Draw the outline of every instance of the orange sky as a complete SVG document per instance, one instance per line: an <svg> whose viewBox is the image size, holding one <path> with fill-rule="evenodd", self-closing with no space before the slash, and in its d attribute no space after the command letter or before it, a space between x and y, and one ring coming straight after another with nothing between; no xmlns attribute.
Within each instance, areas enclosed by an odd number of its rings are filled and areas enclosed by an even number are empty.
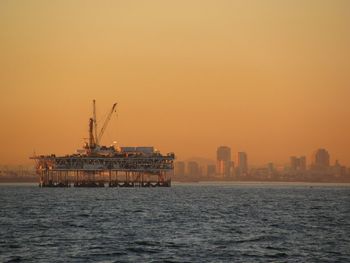
<svg viewBox="0 0 350 263"><path fill-rule="evenodd" d="M350 165L350 0L285 0L242 0L130 1L0 1L0 164L30 163L27 157L34 152L64 154L73 152L82 145L82 138L86 137L92 98L97 100L98 116L102 117L116 100L119 104L118 117L114 117L103 141L106 145L117 139L121 145L152 145L164 152L174 151L180 159L198 156L214 158L217 145L231 146L235 159L237 151L247 151L250 163L263 164L268 162L287 163L290 155L310 155L316 148L323 147L329 150L333 163L336 157L343 164Z"/></svg>

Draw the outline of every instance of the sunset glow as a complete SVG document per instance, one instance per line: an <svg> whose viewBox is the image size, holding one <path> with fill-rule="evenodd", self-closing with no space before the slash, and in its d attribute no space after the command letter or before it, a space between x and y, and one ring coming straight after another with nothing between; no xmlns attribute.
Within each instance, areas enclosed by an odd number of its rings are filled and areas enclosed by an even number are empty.
<svg viewBox="0 0 350 263"><path fill-rule="evenodd" d="M342 164L350 166L350 103L350 1L272 1L224 1L161 1L0 1L0 121L0 164L27 164L34 151L38 154L64 154L76 152L88 135L88 120L92 113L91 102L96 98L98 119L102 120L114 102L118 102L117 115L113 117L101 143L111 145L114 141L123 146L134 145L153 146L165 152L175 152L179 160L197 156L215 160L217 145L231 146L234 160L239 151L247 152L251 164L264 164L272 161L282 164L288 162L291 155L311 155L317 148L326 148L332 154L331 164L338 158Z"/></svg>

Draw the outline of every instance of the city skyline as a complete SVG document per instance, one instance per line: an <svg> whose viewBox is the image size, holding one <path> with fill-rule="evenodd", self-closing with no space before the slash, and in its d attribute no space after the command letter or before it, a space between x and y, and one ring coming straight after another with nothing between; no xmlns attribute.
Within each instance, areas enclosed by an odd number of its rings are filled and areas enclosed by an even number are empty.
<svg viewBox="0 0 350 263"><path fill-rule="evenodd" d="M322 148L315 150L311 158L307 159L304 155L296 156L290 156L289 164L283 165L277 165L271 162L258 166L251 165L249 162L249 155L245 152L240 152L232 153L230 147L226 146L218 146L216 152L216 162L208 159L194 158L187 160L176 161L174 167L174 172L175 180L184 181L192 180L197 181L215 180L234 181L249 181L253 180L260 181L300 181L323 182L350 182L350 168L336 160L333 164L330 161L331 155L326 149Z"/></svg>
<svg viewBox="0 0 350 263"><path fill-rule="evenodd" d="M333 165L337 162L347 166L346 162L341 161L335 154L330 155L328 150L323 147L316 148L306 155L306 153L292 154L288 155L286 159L279 162L275 160L268 159L264 162L259 163L251 162L251 154L245 151L236 150L232 147L228 146L223 146L224 147L228 147L231 151L231 161L233 161L235 166L239 166L239 162L240 154L243 154L244 158L246 158L246 162L248 163L248 153L249 155L249 166L260 166L265 165L271 162L277 165L283 165L290 164L295 161L298 167L305 165L305 168L309 167L313 165L315 160L317 151L321 150L321 151L325 150L329 156L328 157L328 165ZM194 159L202 159L209 163L216 164L217 162L217 152L218 148L223 147L219 146L211 152L213 152L212 157L207 158L203 156L209 156L207 155L195 155L188 158L176 158L176 160L182 162L186 161L190 161Z"/></svg>
<svg viewBox="0 0 350 263"><path fill-rule="evenodd" d="M279 165L284 164L282 165L290 164L291 168L295 165L295 170L304 170L309 167L314 166L318 166L325 167L333 165L337 163L343 163L336 157L332 153L332 156L326 148L320 148L313 150L311 154L307 155L303 154L299 155L290 155L289 158L282 163L276 163L273 159L261 164L252 164L249 160L249 165L248 164L248 153L241 151L235 151L230 147L221 145L216 148L215 154L215 158L204 158L200 156L194 156L190 158L186 159L181 159L177 158L177 162L190 162L196 159L202 159L205 163L209 163L213 164L218 165L218 159L222 159L218 156L218 152L222 149L229 152L227 161L232 161L235 167L240 168L244 167L243 170L245 170L248 166L256 166L265 165L271 162ZM240 167L240 161L244 163Z"/></svg>

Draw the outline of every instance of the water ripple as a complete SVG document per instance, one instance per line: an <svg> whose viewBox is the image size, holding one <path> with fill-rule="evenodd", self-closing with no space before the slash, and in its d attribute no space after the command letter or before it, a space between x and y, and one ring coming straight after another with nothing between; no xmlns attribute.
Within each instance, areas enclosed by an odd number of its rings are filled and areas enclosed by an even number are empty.
<svg viewBox="0 0 350 263"><path fill-rule="evenodd" d="M0 262L243 262L350 262L350 210L349 206L350 196L348 187L330 186L319 186L311 188L307 186L289 185L233 184L229 185L176 185L170 188L134 189L115 189L111 188L99 189L48 189L24 186L0 186Z"/></svg>

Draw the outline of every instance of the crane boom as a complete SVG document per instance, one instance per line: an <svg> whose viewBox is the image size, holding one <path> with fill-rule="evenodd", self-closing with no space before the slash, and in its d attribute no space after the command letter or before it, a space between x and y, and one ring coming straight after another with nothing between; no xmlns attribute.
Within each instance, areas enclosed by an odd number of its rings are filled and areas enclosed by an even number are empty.
<svg viewBox="0 0 350 263"><path fill-rule="evenodd" d="M111 117L113 113L114 111L115 113L115 109L117 105L117 103L114 103L111 110L108 115L101 129L97 138L97 140L99 143L107 127Z"/></svg>

